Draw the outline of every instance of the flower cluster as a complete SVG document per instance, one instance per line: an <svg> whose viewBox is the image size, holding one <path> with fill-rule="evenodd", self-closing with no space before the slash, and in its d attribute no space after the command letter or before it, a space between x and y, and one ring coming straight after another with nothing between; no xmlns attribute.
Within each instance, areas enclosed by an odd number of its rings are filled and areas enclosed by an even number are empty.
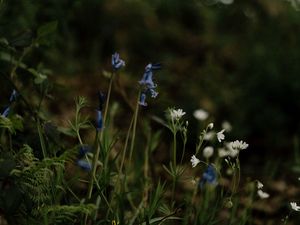
<svg viewBox="0 0 300 225"><path fill-rule="evenodd" d="M177 120L181 119L182 116L186 114L182 109L176 109L178 110L172 109L170 111L170 116L172 120Z"/></svg>
<svg viewBox="0 0 300 225"><path fill-rule="evenodd" d="M9 99L9 105L5 107L5 109L3 111L0 115L4 117L7 117L9 114L12 103L15 102L18 96L18 94L16 90L14 89L11 94L11 95Z"/></svg>
<svg viewBox="0 0 300 225"><path fill-rule="evenodd" d="M143 106L147 106L146 99L147 94L149 94L152 98L156 98L158 94L155 89L157 86L153 81L153 70L158 70L161 68L161 64L157 63L158 64L153 64L149 63L145 68L145 71L142 78L139 82L139 84L143 86L143 88L140 97L139 104Z"/></svg>
<svg viewBox="0 0 300 225"><path fill-rule="evenodd" d="M119 54L118 53L114 53L112 56L112 66L115 71L116 71L125 66L125 61L121 59L120 58Z"/></svg>
<svg viewBox="0 0 300 225"><path fill-rule="evenodd" d="M225 148L220 148L218 154L219 152L219 157L223 158L228 156L234 158L238 155L240 151L245 149L248 148L249 145L245 142L236 140L237 141L230 142L225 144Z"/></svg>

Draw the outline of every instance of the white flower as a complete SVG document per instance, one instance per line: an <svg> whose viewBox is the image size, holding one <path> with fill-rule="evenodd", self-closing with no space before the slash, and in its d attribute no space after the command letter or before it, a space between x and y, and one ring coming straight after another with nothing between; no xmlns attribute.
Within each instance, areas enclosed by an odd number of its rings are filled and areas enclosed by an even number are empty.
<svg viewBox="0 0 300 225"><path fill-rule="evenodd" d="M257 193L260 198L263 199L269 198L270 195L268 193L261 191L263 190L258 190Z"/></svg>
<svg viewBox="0 0 300 225"><path fill-rule="evenodd" d="M206 111L202 109L197 109L199 110L195 110L193 114L196 119L202 121L206 120L207 119L209 115Z"/></svg>
<svg viewBox="0 0 300 225"><path fill-rule="evenodd" d="M225 130L225 129L222 130L217 133L217 138L219 142L220 142L225 139L225 135L223 134Z"/></svg>
<svg viewBox="0 0 300 225"><path fill-rule="evenodd" d="M231 142L230 141L231 148L235 149L236 150L241 150L245 149L249 146L246 142L235 140L237 141Z"/></svg>
<svg viewBox="0 0 300 225"><path fill-rule="evenodd" d="M192 167L196 167L199 162L200 164L200 160L199 159L194 156L196 155L193 155L190 161L191 161L192 165Z"/></svg>
<svg viewBox="0 0 300 225"><path fill-rule="evenodd" d="M186 114L182 109L176 109L178 110L172 109L170 111L170 115L172 120L179 120L182 116Z"/></svg>
<svg viewBox="0 0 300 225"><path fill-rule="evenodd" d="M223 121L222 124L222 128L226 130L228 132L229 132L233 129L232 128L231 124L227 121Z"/></svg>
<svg viewBox="0 0 300 225"><path fill-rule="evenodd" d="M205 147L203 151L203 155L205 158L209 158L213 155L214 151L213 147L210 146L206 146L208 147Z"/></svg>
<svg viewBox="0 0 300 225"><path fill-rule="evenodd" d="M293 210L298 211L300 211L300 206L298 206L296 202L290 202L290 204Z"/></svg>
<svg viewBox="0 0 300 225"><path fill-rule="evenodd" d="M257 187L258 189L262 189L264 185L259 181L257 179Z"/></svg>
<svg viewBox="0 0 300 225"><path fill-rule="evenodd" d="M213 123L209 123L207 127L209 129L213 129L214 125Z"/></svg>

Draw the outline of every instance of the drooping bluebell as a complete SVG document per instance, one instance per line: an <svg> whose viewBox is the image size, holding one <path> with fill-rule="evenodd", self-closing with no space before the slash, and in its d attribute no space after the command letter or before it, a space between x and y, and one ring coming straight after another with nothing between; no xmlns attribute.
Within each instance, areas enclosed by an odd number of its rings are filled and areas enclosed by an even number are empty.
<svg viewBox="0 0 300 225"><path fill-rule="evenodd" d="M77 165L82 169L86 171L91 171L92 167L90 163L87 161L82 159L78 159L80 160L77 160Z"/></svg>
<svg viewBox="0 0 300 225"><path fill-rule="evenodd" d="M91 151L91 147L88 145L82 145L79 147L78 158L80 158L84 157L87 153Z"/></svg>
<svg viewBox="0 0 300 225"><path fill-rule="evenodd" d="M199 182L199 187L202 188L203 188L203 186L207 183L211 184L212 185L216 185L217 183L217 174L215 169L212 165L208 165L208 166L204 172Z"/></svg>
<svg viewBox="0 0 300 225"><path fill-rule="evenodd" d="M96 127L97 131L101 131L103 127L103 122L102 111L100 110L96 110Z"/></svg>
<svg viewBox="0 0 300 225"><path fill-rule="evenodd" d="M121 59L120 58L120 57L118 53L114 53L112 56L112 66L115 71L120 69L121 68L125 66L125 61Z"/></svg>
<svg viewBox="0 0 300 225"><path fill-rule="evenodd" d="M139 103L139 105L145 106L149 105L145 102L146 98L146 94L145 93L141 93Z"/></svg>

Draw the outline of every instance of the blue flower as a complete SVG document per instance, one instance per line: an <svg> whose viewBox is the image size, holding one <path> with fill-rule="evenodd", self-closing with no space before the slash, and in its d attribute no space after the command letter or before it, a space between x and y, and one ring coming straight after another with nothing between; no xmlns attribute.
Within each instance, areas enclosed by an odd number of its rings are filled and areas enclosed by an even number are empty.
<svg viewBox="0 0 300 225"><path fill-rule="evenodd" d="M202 188L205 184L206 183L213 184L211 185L216 185L217 183L217 174L215 168L211 165L209 165L204 172L201 179L200 179L199 183L199 187Z"/></svg>
<svg viewBox="0 0 300 225"><path fill-rule="evenodd" d="M143 91L140 96L139 104L143 106L147 106L147 103L145 102L146 96L146 94L151 94L149 95L153 98L156 98L158 94L159 93L155 91L155 89L157 86L153 81L153 70L157 70L161 68L161 64L158 63L154 64L149 63L145 68L145 71L142 78L139 82L140 85L143 85Z"/></svg>
<svg viewBox="0 0 300 225"><path fill-rule="evenodd" d="M7 106L4 110L2 114L1 115L5 117L7 117L10 111L10 106Z"/></svg>
<svg viewBox="0 0 300 225"><path fill-rule="evenodd" d="M102 130L103 126L103 125L102 111L101 110L97 110L96 113L97 113L96 120L96 127L97 131L98 131Z"/></svg>
<svg viewBox="0 0 300 225"><path fill-rule="evenodd" d="M112 56L112 66L114 70L117 70L125 66L125 60L124 62L121 58L120 60L120 57L118 53L114 53Z"/></svg>
<svg viewBox="0 0 300 225"><path fill-rule="evenodd" d="M10 102L11 103L15 101L16 101L16 100L18 96L18 94L16 90L14 89L11 95L9 100Z"/></svg>
<svg viewBox="0 0 300 225"><path fill-rule="evenodd" d="M81 168L86 171L91 171L92 167L90 163L88 161L81 159L79 160L77 160L77 165Z"/></svg>
<svg viewBox="0 0 300 225"><path fill-rule="evenodd" d="M105 102L105 95L100 91L98 92L99 106L99 110L102 111L103 110L103 106Z"/></svg>
<svg viewBox="0 0 300 225"><path fill-rule="evenodd" d="M139 105L146 106L147 106L147 103L145 102L146 98L146 94L145 93L141 93L139 103Z"/></svg>
<svg viewBox="0 0 300 225"><path fill-rule="evenodd" d="M91 151L91 147L88 145L81 145L79 149L79 153L78 158L80 158L84 157L87 153Z"/></svg>
<svg viewBox="0 0 300 225"><path fill-rule="evenodd" d="M145 73L143 74L143 78L138 82L142 85L146 85L147 88L151 89L156 88L157 85L155 84L154 83L152 79L153 79L153 70L157 70L161 68L161 65L159 64L153 64L149 63L145 68Z"/></svg>

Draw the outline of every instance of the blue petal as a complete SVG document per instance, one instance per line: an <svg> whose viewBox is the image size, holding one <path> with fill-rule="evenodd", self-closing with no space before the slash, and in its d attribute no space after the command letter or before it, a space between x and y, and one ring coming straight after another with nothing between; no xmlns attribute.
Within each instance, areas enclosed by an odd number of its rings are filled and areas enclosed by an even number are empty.
<svg viewBox="0 0 300 225"><path fill-rule="evenodd" d="M91 171L92 167L90 163L85 160L77 160L77 165L81 168L86 171Z"/></svg>
<svg viewBox="0 0 300 225"><path fill-rule="evenodd" d="M146 94L144 93L143 92L140 96L139 105L146 106L147 106L147 103L145 102L146 98Z"/></svg>
<svg viewBox="0 0 300 225"><path fill-rule="evenodd" d="M77 157L81 158L87 154L87 153L91 151L91 147L87 145L81 145L79 149L79 156Z"/></svg>
<svg viewBox="0 0 300 225"><path fill-rule="evenodd" d="M103 124L102 113L100 110L97 110L96 126L96 127L98 131L102 129L103 128Z"/></svg>
<svg viewBox="0 0 300 225"><path fill-rule="evenodd" d="M14 89L10 97L9 101L12 102L16 101L18 94L16 90Z"/></svg>
<svg viewBox="0 0 300 225"><path fill-rule="evenodd" d="M4 110L2 114L1 115L5 117L7 117L10 111L10 106L7 106Z"/></svg>

